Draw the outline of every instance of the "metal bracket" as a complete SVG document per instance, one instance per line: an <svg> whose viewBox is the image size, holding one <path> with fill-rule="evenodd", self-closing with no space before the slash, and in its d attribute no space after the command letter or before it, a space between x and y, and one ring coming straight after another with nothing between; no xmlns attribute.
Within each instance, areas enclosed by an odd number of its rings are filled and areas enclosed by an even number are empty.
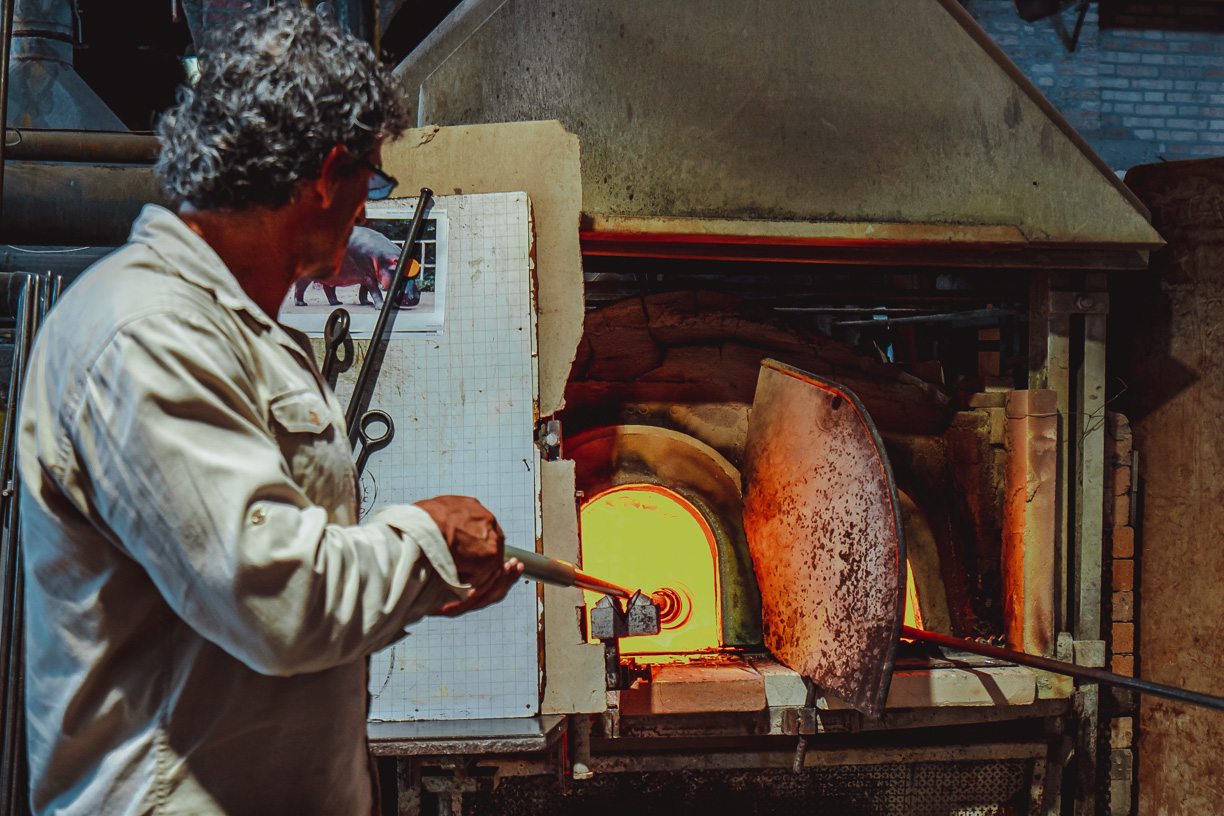
<svg viewBox="0 0 1224 816"><path fill-rule="evenodd" d="M537 421L535 433L535 443L540 448L542 459L546 461L552 461L560 458L561 426L559 420L548 418L544 418Z"/></svg>
<svg viewBox="0 0 1224 816"><path fill-rule="evenodd" d="M1049 311L1053 314L1109 314L1109 294L1105 292L1089 292L1049 291Z"/></svg>
<svg viewBox="0 0 1224 816"><path fill-rule="evenodd" d="M638 590L628 602L627 608L622 609L619 601L611 596L604 596L591 611L591 635L603 643L605 651L605 683L608 690L627 688L630 681L629 674L620 661L619 639L623 637L657 635L661 631L659 606Z"/></svg>

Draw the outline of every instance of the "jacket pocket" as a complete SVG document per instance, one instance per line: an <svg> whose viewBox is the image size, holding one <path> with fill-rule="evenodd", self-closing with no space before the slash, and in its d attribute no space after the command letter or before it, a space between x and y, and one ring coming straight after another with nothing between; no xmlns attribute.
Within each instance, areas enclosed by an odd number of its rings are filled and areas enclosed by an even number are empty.
<svg viewBox="0 0 1224 816"><path fill-rule="evenodd" d="M331 412L326 402L319 395L303 391L279 395L269 402L269 410L273 421L286 431L292 433L307 433L318 434L324 432L332 423Z"/></svg>

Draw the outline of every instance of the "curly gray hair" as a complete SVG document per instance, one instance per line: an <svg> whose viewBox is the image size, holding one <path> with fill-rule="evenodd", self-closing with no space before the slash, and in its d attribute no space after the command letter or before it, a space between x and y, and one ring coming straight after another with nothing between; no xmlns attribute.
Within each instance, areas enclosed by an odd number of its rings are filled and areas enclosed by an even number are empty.
<svg viewBox="0 0 1224 816"><path fill-rule="evenodd" d="M289 201L301 180L318 178L325 155L338 144L359 156L371 150L380 139L398 137L409 124L407 110L394 90L389 75L366 44L341 30L333 21L293 3L277 5L244 18L213 41L201 57L201 75L196 88L181 87L177 104L163 116L157 128L162 150L155 170L169 196L177 203L187 202L199 209L242 209L249 206L280 207Z"/></svg>

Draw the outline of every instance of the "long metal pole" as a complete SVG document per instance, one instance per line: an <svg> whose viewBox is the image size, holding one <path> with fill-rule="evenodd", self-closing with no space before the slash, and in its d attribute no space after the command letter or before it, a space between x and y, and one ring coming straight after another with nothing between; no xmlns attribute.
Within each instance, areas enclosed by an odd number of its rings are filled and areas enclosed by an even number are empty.
<svg viewBox="0 0 1224 816"><path fill-rule="evenodd" d="M567 563L534 552L507 546L504 548L505 558L517 558L524 566L524 577L544 583L565 587L575 587L625 599L631 598L634 592L629 589L586 574Z"/></svg>
<svg viewBox="0 0 1224 816"><path fill-rule="evenodd" d="M425 210L429 207L433 194L429 188L421 188L420 194L407 237L403 245L394 276L388 289L371 336L370 344L357 379L355 388L346 412L346 423L350 445L355 445L359 432L358 418L362 412L367 399L366 391L372 376L376 377L381 364L380 348L392 310L398 308L399 295L408 267L411 263L413 250L419 239L423 228Z"/></svg>
<svg viewBox="0 0 1224 816"><path fill-rule="evenodd" d="M1090 682L1126 688L1138 692L1220 711L1224 711L1224 698L1117 674L1100 669L1080 666L1066 662L1001 648L962 639L902 626L902 637L936 644L1076 678Z"/></svg>
<svg viewBox="0 0 1224 816"><path fill-rule="evenodd" d="M0 745L0 790L3 794L3 812L17 814L26 812L27 783L24 737L24 636L22 562L20 548L18 491L20 479L16 469L10 462L5 464L10 474L4 481L4 526L3 535L4 571L4 620L0 625L4 635L3 656L3 741ZM23 287L16 347L11 371L9 417L15 415L20 400L22 384L32 342L40 322L43 280L31 274Z"/></svg>

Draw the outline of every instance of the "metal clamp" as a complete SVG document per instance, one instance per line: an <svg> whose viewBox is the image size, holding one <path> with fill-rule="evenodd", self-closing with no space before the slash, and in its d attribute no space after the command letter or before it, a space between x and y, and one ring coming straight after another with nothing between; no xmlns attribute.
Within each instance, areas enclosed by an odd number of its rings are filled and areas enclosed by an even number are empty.
<svg viewBox="0 0 1224 816"><path fill-rule="evenodd" d="M638 590L628 602L627 607L622 609L619 601L606 594L591 611L591 634L603 643L605 651L605 681L607 689L612 690L627 687L630 681L629 673L620 662L619 639L623 637L658 635L661 630L659 606Z"/></svg>

